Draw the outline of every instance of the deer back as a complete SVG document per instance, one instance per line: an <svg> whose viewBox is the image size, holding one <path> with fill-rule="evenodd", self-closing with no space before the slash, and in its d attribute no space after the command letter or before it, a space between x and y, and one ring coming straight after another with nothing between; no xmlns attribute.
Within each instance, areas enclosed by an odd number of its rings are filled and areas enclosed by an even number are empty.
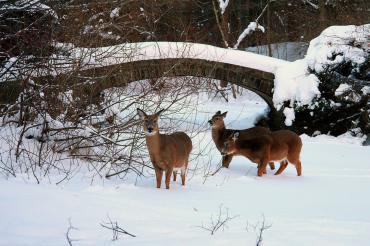
<svg viewBox="0 0 370 246"><path fill-rule="evenodd" d="M288 159L294 159L299 158L300 152L301 152L302 144L301 138L297 134L292 131L288 130L278 130L280 131L275 131L271 133L271 138L272 136L273 141L270 152L272 160L273 159L282 159L282 157L288 157Z"/></svg>
<svg viewBox="0 0 370 246"><path fill-rule="evenodd" d="M245 140L253 138L257 138L259 136L271 133L271 132L268 128L257 126L258 127L254 127L242 130L239 131L240 135L240 140Z"/></svg>
<svg viewBox="0 0 370 246"><path fill-rule="evenodd" d="M239 140L241 141L254 138L265 134L269 134L271 131L267 128L257 126L259 127L254 127L246 129L241 130L225 129L227 128L221 129L219 131L219 136L217 140L215 142L216 146L220 151L223 147L225 142L234 132L238 131L240 135L239 136Z"/></svg>
<svg viewBox="0 0 370 246"><path fill-rule="evenodd" d="M236 155L242 155L246 157L252 161L257 162L265 156L268 155L269 150L272 144L273 140L269 134L262 134L256 137L252 137L245 139L243 139L239 138L235 143Z"/></svg>

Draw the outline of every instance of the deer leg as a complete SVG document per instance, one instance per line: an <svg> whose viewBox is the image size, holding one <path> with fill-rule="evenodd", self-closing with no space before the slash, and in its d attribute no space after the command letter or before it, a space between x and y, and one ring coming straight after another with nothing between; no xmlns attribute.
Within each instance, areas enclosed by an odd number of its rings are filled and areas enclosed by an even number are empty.
<svg viewBox="0 0 370 246"><path fill-rule="evenodd" d="M274 162L269 162L270 169L273 170L275 169L275 165Z"/></svg>
<svg viewBox="0 0 370 246"><path fill-rule="evenodd" d="M187 165L181 168L181 174L182 184L184 187L185 183L185 180L187 169Z"/></svg>
<svg viewBox="0 0 370 246"><path fill-rule="evenodd" d="M298 158L298 160L296 164L297 175L300 176L301 176L302 172L301 162Z"/></svg>
<svg viewBox="0 0 370 246"><path fill-rule="evenodd" d="M258 176L261 177L266 170L268 162L266 160L262 160L260 163L260 165L258 167Z"/></svg>
<svg viewBox="0 0 370 246"><path fill-rule="evenodd" d="M276 173L273 175L278 175L282 173L284 171L288 164L288 162L289 161L285 160L280 162L280 166Z"/></svg>
<svg viewBox="0 0 370 246"><path fill-rule="evenodd" d="M267 174L267 165L263 170L263 174Z"/></svg>
<svg viewBox="0 0 370 246"><path fill-rule="evenodd" d="M173 171L173 180L175 183L177 176L177 171Z"/></svg>
<svg viewBox="0 0 370 246"><path fill-rule="evenodd" d="M169 189L170 183L171 173L172 175L173 170L172 168L167 170L166 169L165 176L166 174L165 179L166 189Z"/></svg>
<svg viewBox="0 0 370 246"><path fill-rule="evenodd" d="M222 166L226 168L228 168L233 157L232 155L225 155L227 156L223 156L222 159Z"/></svg>
<svg viewBox="0 0 370 246"><path fill-rule="evenodd" d="M182 184L184 187L185 183L185 180L187 172L189 160L187 158L185 164L181 169L181 174Z"/></svg>
<svg viewBox="0 0 370 246"><path fill-rule="evenodd" d="M160 169L156 168L155 170L156 176L157 188L160 188L161 187L161 183L163 174L163 171Z"/></svg>

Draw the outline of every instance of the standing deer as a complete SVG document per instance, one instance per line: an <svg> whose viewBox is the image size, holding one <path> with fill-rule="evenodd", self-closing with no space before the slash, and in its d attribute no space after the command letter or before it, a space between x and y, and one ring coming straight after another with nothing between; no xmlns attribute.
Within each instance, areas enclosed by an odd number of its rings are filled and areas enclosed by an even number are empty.
<svg viewBox="0 0 370 246"><path fill-rule="evenodd" d="M237 130L240 134L239 139L246 139L253 138L257 136L270 133L270 129L263 127L254 127L242 130L238 130L228 129L225 126L224 119L226 116L227 112L221 113L221 111L217 111L213 117L208 121L212 128L212 138L218 150L221 152L224 146L224 143L228 138L231 135ZM228 168L234 154L227 154L222 156L222 166ZM272 171L275 169L274 163L272 161L269 165Z"/></svg>
<svg viewBox="0 0 370 246"><path fill-rule="evenodd" d="M143 126L146 137L146 142L151 161L154 167L156 176L157 188L160 188L163 174L165 170L165 179L166 189L169 189L171 174L175 175L172 180L176 181L177 170L181 170L182 185L185 185L185 176L187 171L190 153L192 149L192 142L189 136L183 132L175 132L171 134L159 134L158 119L163 110L162 110L152 115L148 115L140 109L136 109L143 122Z"/></svg>
<svg viewBox="0 0 370 246"><path fill-rule="evenodd" d="M284 171L288 164L288 162L294 165L297 171L297 175L301 176L302 171L300 158L300 154L302 146L302 142L299 136L294 132L287 130L280 130L263 135L250 139L245 140L239 138L240 136L239 132L233 133L225 142L222 152L225 155L243 155L253 162L258 164L258 176L262 176L266 169L268 163L272 161L280 161L280 166L275 175L277 175Z"/></svg>

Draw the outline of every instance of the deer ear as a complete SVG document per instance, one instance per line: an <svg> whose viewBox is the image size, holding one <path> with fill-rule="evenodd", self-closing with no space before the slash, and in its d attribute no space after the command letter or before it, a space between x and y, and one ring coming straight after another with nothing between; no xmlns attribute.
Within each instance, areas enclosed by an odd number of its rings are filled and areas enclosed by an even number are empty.
<svg viewBox="0 0 370 246"><path fill-rule="evenodd" d="M156 113L157 116L161 116L159 115L165 110L163 109L162 109Z"/></svg>
<svg viewBox="0 0 370 246"><path fill-rule="evenodd" d="M233 140L236 141L239 137L240 133L239 135L239 132L235 132L233 135Z"/></svg>
<svg viewBox="0 0 370 246"><path fill-rule="evenodd" d="M218 111L214 114L216 115L220 115L221 113L221 111Z"/></svg>
<svg viewBox="0 0 370 246"><path fill-rule="evenodd" d="M141 109L137 108L137 112L141 119L143 119L147 117L147 114L143 111Z"/></svg>
<svg viewBox="0 0 370 246"><path fill-rule="evenodd" d="M226 117L227 113L227 111L221 114L221 115L224 119Z"/></svg>

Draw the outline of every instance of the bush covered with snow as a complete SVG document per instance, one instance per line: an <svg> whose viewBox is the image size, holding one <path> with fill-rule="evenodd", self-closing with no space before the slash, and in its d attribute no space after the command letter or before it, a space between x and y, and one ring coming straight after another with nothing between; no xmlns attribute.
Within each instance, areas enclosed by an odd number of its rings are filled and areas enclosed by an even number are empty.
<svg viewBox="0 0 370 246"><path fill-rule="evenodd" d="M300 132L312 134L317 130L323 133L338 135L352 130L356 134L369 134L370 127L369 122L368 90L370 83L370 24L359 26L332 26L326 29L316 38L311 41L306 57L278 69L275 74L275 84L273 102L278 109L284 108L285 124ZM294 109L294 114L290 109Z"/></svg>
<svg viewBox="0 0 370 246"><path fill-rule="evenodd" d="M305 60L306 60L310 69L318 74L330 71L346 72L346 75L358 76L369 58L370 46L369 47L370 37L370 24L360 26L332 26L324 30L321 35L311 41ZM348 71L342 71L340 68L347 63L349 67Z"/></svg>

